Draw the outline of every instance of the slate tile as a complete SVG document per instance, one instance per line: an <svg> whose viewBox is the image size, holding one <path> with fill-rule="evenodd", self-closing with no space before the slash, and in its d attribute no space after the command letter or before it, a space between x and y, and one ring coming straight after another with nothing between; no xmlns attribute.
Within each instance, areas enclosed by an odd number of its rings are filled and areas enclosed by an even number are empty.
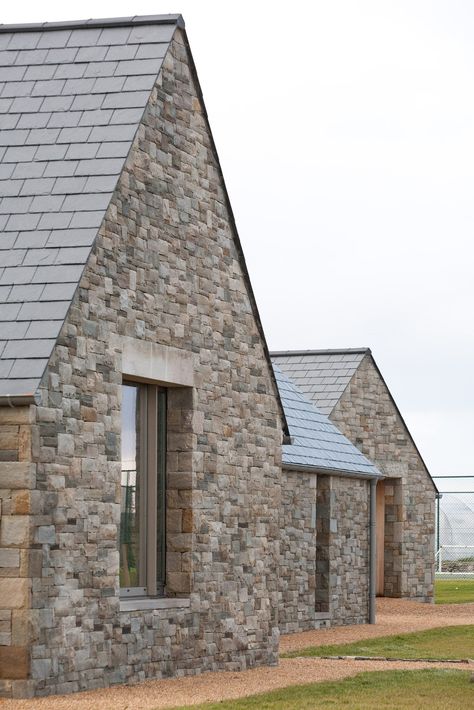
<svg viewBox="0 0 474 710"><path fill-rule="evenodd" d="M66 47L71 34L71 30L57 30L52 32L45 32L41 33L41 36L37 45L38 49L45 48L61 48Z"/></svg>
<svg viewBox="0 0 474 710"><path fill-rule="evenodd" d="M20 118L20 114L0 114L0 130L6 130L13 129L17 127L21 128L21 126L17 126Z"/></svg>
<svg viewBox="0 0 474 710"><path fill-rule="evenodd" d="M60 129L52 128L39 128L35 129L31 129L26 142L28 144L45 145L49 145L53 144L57 141Z"/></svg>
<svg viewBox="0 0 474 710"><path fill-rule="evenodd" d="M40 221L40 214L14 214L9 217L6 228L11 231L34 230L38 225Z"/></svg>
<svg viewBox="0 0 474 710"><path fill-rule="evenodd" d="M68 146L66 157L67 159L76 160L80 159L81 161L94 158L99 148L100 144L98 143L75 143ZM90 131L90 127L88 130Z"/></svg>
<svg viewBox="0 0 474 710"><path fill-rule="evenodd" d="M11 105L12 107L13 99L4 99L0 98L0 113L4 113L10 110Z"/></svg>
<svg viewBox="0 0 474 710"><path fill-rule="evenodd" d="M113 112L112 109L105 110L103 109L97 109L99 110L84 111L80 119L79 125L84 126L93 126L108 125L111 120Z"/></svg>
<svg viewBox="0 0 474 710"><path fill-rule="evenodd" d="M107 193L112 193L117 185L117 175L101 175L99 176L92 176L88 178L83 190L84 192Z"/></svg>
<svg viewBox="0 0 474 710"><path fill-rule="evenodd" d="M57 140L58 143L78 143L87 142L88 138L91 133L91 127L87 126L82 126L80 127L64 128L60 131L59 136Z"/></svg>
<svg viewBox="0 0 474 710"><path fill-rule="evenodd" d="M94 227L98 228L102 222L104 215L103 209L99 211L89 212L80 212L74 213L73 217L70 224L71 228L90 228Z"/></svg>
<svg viewBox="0 0 474 710"><path fill-rule="evenodd" d="M74 47L66 47L68 48L54 49L50 49L47 54L46 62L54 64L61 64L70 63L74 62L78 52L78 49Z"/></svg>
<svg viewBox="0 0 474 710"><path fill-rule="evenodd" d="M0 197L11 196L18 196L21 190L23 184L21 180L11 180L5 179L0 181Z"/></svg>
<svg viewBox="0 0 474 710"><path fill-rule="evenodd" d="M129 35L130 36L130 27L116 27L112 28L103 28L101 34L98 40L98 44L103 45L123 45L127 44Z"/></svg>
<svg viewBox="0 0 474 710"><path fill-rule="evenodd" d="M3 67L0 73L1 80L6 82L15 81L20 81L23 79L27 69L25 66L10 66L6 67Z"/></svg>
<svg viewBox="0 0 474 710"><path fill-rule="evenodd" d="M38 225L40 229L63 229L69 226L72 218L72 213L47 213L42 215Z"/></svg>
<svg viewBox="0 0 474 710"><path fill-rule="evenodd" d="M44 49L34 49L30 50L27 49L23 50L19 50L15 60L15 64L20 65L30 65L43 64L46 60L48 50Z"/></svg>
<svg viewBox="0 0 474 710"><path fill-rule="evenodd" d="M38 97L32 98L34 97L26 96L14 99L11 106L11 111L21 113L34 113L38 111L42 103L43 99Z"/></svg>
<svg viewBox="0 0 474 710"><path fill-rule="evenodd" d="M23 360L29 358L37 359L38 358L49 358L55 345L55 339L26 339L23 341L9 341L6 346L2 357L15 359L18 358Z"/></svg>
<svg viewBox="0 0 474 710"><path fill-rule="evenodd" d="M26 251L21 249L12 249L10 250L0 250L0 268L5 267L17 266L21 264L25 256Z"/></svg>
<svg viewBox="0 0 474 710"><path fill-rule="evenodd" d="M56 70L53 78L60 79L73 79L82 78L86 70L87 64L73 63L68 64L61 64L56 66Z"/></svg>
<svg viewBox="0 0 474 710"><path fill-rule="evenodd" d="M85 264L89 256L90 252L90 247L62 247L59 251L55 263L62 264Z"/></svg>
<svg viewBox="0 0 474 710"><path fill-rule="evenodd" d="M52 79L57 69L57 65L49 64L40 64L36 65L32 65L27 68L24 77L25 80L47 80Z"/></svg>
<svg viewBox="0 0 474 710"><path fill-rule="evenodd" d="M137 128L137 124L125 124L121 125L98 126L93 128L90 134L89 140L92 141L105 142L112 141L116 142L123 141L131 141L135 135Z"/></svg>
<svg viewBox="0 0 474 710"><path fill-rule="evenodd" d="M10 66L14 64L16 59L18 55L18 51L16 50L11 51L7 50L2 50L0 53L0 66L3 67Z"/></svg>
<svg viewBox="0 0 474 710"><path fill-rule="evenodd" d="M101 28L88 28L84 29L76 29L72 30L71 34L68 41L67 46L78 47L95 46L100 36Z"/></svg>
<svg viewBox="0 0 474 710"><path fill-rule="evenodd" d="M93 78L80 78L78 79L67 79L64 85L62 92L64 95L68 95L89 94L92 90L94 85L95 79Z"/></svg>
<svg viewBox="0 0 474 710"><path fill-rule="evenodd" d="M107 52L107 47L95 45L96 46L81 47L79 50L75 59L76 62L98 62L104 60Z"/></svg>
<svg viewBox="0 0 474 710"><path fill-rule="evenodd" d="M0 235L0 250L8 250L12 248L17 238L18 232L2 232ZM4 220L6 224L8 218ZM1 224L0 229L2 229Z"/></svg>
<svg viewBox="0 0 474 710"><path fill-rule="evenodd" d="M86 185L87 177L58 177L55 182L54 187L51 192L54 194L60 194L64 195L71 194L82 193Z"/></svg>
<svg viewBox="0 0 474 710"><path fill-rule="evenodd" d="M38 114L39 116L46 115L49 117L48 127L55 127L59 128L68 127L74 127L78 125L82 115L82 112L78 111L62 111L49 114Z"/></svg>
<svg viewBox="0 0 474 710"><path fill-rule="evenodd" d="M49 212L54 213L59 212L64 201L64 195L37 195L33 200L29 208L32 213L37 212L45 213ZM0 209L1 211L1 204Z"/></svg>
<svg viewBox="0 0 474 710"><path fill-rule="evenodd" d="M27 359L23 360L15 360L9 374L9 378L15 379L36 377L40 377L44 371L48 362L48 359Z"/></svg>
<svg viewBox="0 0 474 710"><path fill-rule="evenodd" d="M52 114L48 113L27 113L20 116L18 123L17 128L44 128L48 123Z"/></svg>
<svg viewBox="0 0 474 710"><path fill-rule="evenodd" d="M127 77L123 85L122 90L127 92L130 91L130 92L146 90L149 92L153 87L157 77L157 74L150 75L144 75L129 77Z"/></svg>
<svg viewBox="0 0 474 710"><path fill-rule="evenodd" d="M28 329L28 323L22 322L9 322L2 324L2 338L5 338L7 340L20 339L24 338Z"/></svg>
<svg viewBox="0 0 474 710"><path fill-rule="evenodd" d="M136 59L160 58L164 58L164 57L168 49L169 43L155 43L143 44L139 45L135 58Z"/></svg>
<svg viewBox="0 0 474 710"><path fill-rule="evenodd" d="M22 265L28 266L32 265L39 266L43 266L53 264L55 263L59 253L59 249L49 248L46 249L42 248L37 249L33 248L28 250Z"/></svg>
<svg viewBox="0 0 474 710"><path fill-rule="evenodd" d="M56 97L62 93L65 86L68 80L50 79L52 80L40 81L36 81L33 88L31 92L32 96L41 96L45 97L52 96Z"/></svg>
<svg viewBox="0 0 474 710"><path fill-rule="evenodd" d="M76 175L84 175L88 176L104 174L117 174L121 171L123 164L123 160L119 159L96 159L92 160L81 160L76 170Z"/></svg>
<svg viewBox="0 0 474 710"><path fill-rule="evenodd" d="M34 231L26 231L17 233L15 244L15 248L26 248L37 247L39 248L44 246L48 240L50 234L50 230L40 231L36 230Z"/></svg>
<svg viewBox="0 0 474 710"><path fill-rule="evenodd" d="M115 76L113 77L105 77L96 79L92 89L92 93L108 93L117 92L121 91L124 85L125 77L123 76Z"/></svg>
<svg viewBox="0 0 474 710"><path fill-rule="evenodd" d="M83 268L83 264L77 265L65 265L58 264L51 266L38 266L30 283L47 283L78 282L82 274ZM56 316L48 316L53 320Z"/></svg>
<svg viewBox="0 0 474 710"><path fill-rule="evenodd" d="M46 162L23 162L25 163L11 164L7 164L4 166L11 165L14 169L12 176L13 179L28 178L37 178L42 176L47 164Z"/></svg>
<svg viewBox="0 0 474 710"><path fill-rule="evenodd" d="M18 284L27 284L31 282L35 272L35 267L27 267L19 266L17 267L5 268L0 279L0 285L5 285L9 284L13 285Z"/></svg>
<svg viewBox="0 0 474 710"><path fill-rule="evenodd" d="M97 158L113 158L120 157L124 158L128 155L131 145L129 141L123 142L110 142L101 144L99 149L97 153Z"/></svg>
<svg viewBox="0 0 474 710"><path fill-rule="evenodd" d="M113 115L110 121L111 124L137 124L140 122L144 112L144 108L140 107L136 108L118 109L114 110Z"/></svg>
<svg viewBox="0 0 474 710"><path fill-rule="evenodd" d="M4 130L0 131L0 145L5 146L20 146L24 145L28 136L28 130L12 129L14 130Z"/></svg>
<svg viewBox="0 0 474 710"><path fill-rule="evenodd" d="M53 161L47 164L44 174L45 177L54 176L69 176L74 175L78 165L78 160L59 160L57 161Z"/></svg>
<svg viewBox="0 0 474 710"><path fill-rule="evenodd" d="M21 322L17 325L26 325L25 332L26 337L31 338L56 338L59 334L63 320L44 320L37 322L25 323Z"/></svg>
<svg viewBox="0 0 474 710"><path fill-rule="evenodd" d="M24 214L28 212L32 201L32 197L6 197L1 199L0 200L0 214Z"/></svg>
<svg viewBox="0 0 474 710"><path fill-rule="evenodd" d="M9 296L8 300L12 302L22 303L32 301L38 301L44 288L44 284L27 284L25 285L17 285L12 287Z"/></svg>
<svg viewBox="0 0 474 710"><path fill-rule="evenodd" d="M139 46L135 45L118 45L109 47L105 59L106 61L115 60L129 60L134 58L138 50Z"/></svg>
<svg viewBox="0 0 474 710"><path fill-rule="evenodd" d="M21 307L21 303L0 303L0 321L4 321L15 320L19 312Z"/></svg>
<svg viewBox="0 0 474 710"><path fill-rule="evenodd" d="M172 38L176 25L172 24L168 25L145 25L132 27L128 41L129 44L136 43L146 43L169 42Z"/></svg>
<svg viewBox="0 0 474 710"><path fill-rule="evenodd" d="M71 301L77 288L77 282L70 282L72 283L50 284L46 284L39 300L56 301L67 300Z"/></svg>
<svg viewBox="0 0 474 710"><path fill-rule="evenodd" d="M26 162L30 162L35 154L37 149L36 146L20 146L18 147L14 146L12 147L8 147L3 157L3 161L6 163L15 162L13 163Z"/></svg>
<svg viewBox="0 0 474 710"><path fill-rule="evenodd" d="M99 109L102 105L105 98L105 94L89 95L78 95L73 99L71 109L74 110L92 110Z"/></svg>
<svg viewBox="0 0 474 710"><path fill-rule="evenodd" d="M64 200L64 209L68 211L83 212L89 212L95 210L105 210L110 202L111 194L109 193L101 193L103 194L71 195L66 196Z"/></svg>
<svg viewBox="0 0 474 710"><path fill-rule="evenodd" d="M50 160L62 160L65 156L68 146L63 144L59 145L58 144L52 145L39 146L36 151L35 156L35 161Z"/></svg>
<svg viewBox="0 0 474 710"><path fill-rule="evenodd" d="M35 49L43 33L41 32L17 32L12 34L8 45L8 49Z"/></svg>
<svg viewBox="0 0 474 710"><path fill-rule="evenodd" d="M47 111L49 112L62 111L66 111L70 108L74 98L73 96L48 96L42 101L40 110L43 112Z"/></svg>
<svg viewBox="0 0 474 710"><path fill-rule="evenodd" d="M91 62L88 64L83 77L109 77L114 76L118 63L113 61L109 62L105 61L99 62Z"/></svg>
<svg viewBox="0 0 474 710"><path fill-rule="evenodd" d="M0 378L8 378L12 367L14 362L14 360L7 360L2 359L1 361L0 359ZM2 335L3 337L3 332Z"/></svg>
<svg viewBox="0 0 474 710"><path fill-rule="evenodd" d="M72 247L73 246L88 246L92 245L97 235L97 228L71 229L65 230L57 230L51 231L48 241L48 246Z"/></svg>
<svg viewBox="0 0 474 710"><path fill-rule="evenodd" d="M130 90L127 94L119 93L112 93L104 97L103 108L122 108L145 107L149 98L149 91L136 91Z"/></svg>
<svg viewBox="0 0 474 710"><path fill-rule="evenodd" d="M124 75L126 76L158 74L162 64L162 58L153 58L151 59L141 59L127 60L119 62L116 72L116 75Z"/></svg>
<svg viewBox="0 0 474 710"><path fill-rule="evenodd" d="M32 378L20 378L22 379L8 380L4 380L0 381L0 395L5 396L24 395L22 394L29 393L34 394L39 384L39 378L34 379Z"/></svg>

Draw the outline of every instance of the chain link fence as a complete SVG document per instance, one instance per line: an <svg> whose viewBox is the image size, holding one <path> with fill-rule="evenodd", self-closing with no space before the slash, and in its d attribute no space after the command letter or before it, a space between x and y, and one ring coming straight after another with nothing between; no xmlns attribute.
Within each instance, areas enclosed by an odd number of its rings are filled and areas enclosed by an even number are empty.
<svg viewBox="0 0 474 710"><path fill-rule="evenodd" d="M437 502L436 531L436 555L437 565L436 569L438 578L464 579L474 581L474 476L446 477L434 477L441 494ZM450 487L455 479L457 485L461 485L461 478L463 491L443 490L443 487Z"/></svg>

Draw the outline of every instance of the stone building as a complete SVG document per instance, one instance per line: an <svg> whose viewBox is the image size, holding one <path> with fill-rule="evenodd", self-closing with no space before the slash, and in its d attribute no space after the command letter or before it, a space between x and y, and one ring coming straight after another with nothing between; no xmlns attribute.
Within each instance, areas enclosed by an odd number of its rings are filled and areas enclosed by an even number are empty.
<svg viewBox="0 0 474 710"><path fill-rule="evenodd" d="M381 596L401 597L428 602L433 600L434 566L435 499L437 491L431 476L369 349L298 351L272 353L272 359L300 390L308 400L315 404L362 453L376 465L385 478L377 483L377 594Z"/></svg>
<svg viewBox="0 0 474 710"><path fill-rule="evenodd" d="M328 626L373 622L375 614L375 565L370 562L374 560L375 540L374 508L370 504L376 495L375 484L382 479L381 473L317 408L306 399L276 365L275 372L292 442L283 445L280 526L279 590L280 594L279 625L282 633L290 633Z"/></svg>
<svg viewBox="0 0 474 710"><path fill-rule="evenodd" d="M235 670L278 661L278 576L281 443L286 426L267 349L181 17L165 16L73 23L0 27L1 97L0 210L0 693L12 697L70 692L115 683L220 669Z"/></svg>
<svg viewBox="0 0 474 710"><path fill-rule="evenodd" d="M381 473L403 477L402 467L390 469L376 451L373 464L277 370L273 371L181 16L166 16L0 27L0 696L9 697L38 696L216 669L236 670L277 662L279 634L317 626L373 620L373 494ZM388 530L393 511L405 511L396 486L386 488ZM423 551L418 531L400 553ZM417 492L416 521L431 504ZM418 576L418 562L411 556L409 581Z"/></svg>

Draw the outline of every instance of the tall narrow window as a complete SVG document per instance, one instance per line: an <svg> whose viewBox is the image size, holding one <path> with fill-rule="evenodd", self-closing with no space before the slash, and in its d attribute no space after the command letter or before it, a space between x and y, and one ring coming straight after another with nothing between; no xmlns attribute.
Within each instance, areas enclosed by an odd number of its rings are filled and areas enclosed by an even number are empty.
<svg viewBox="0 0 474 710"><path fill-rule="evenodd" d="M165 555L166 511L166 390L160 387L124 381L122 388L122 445L120 551L120 585L122 594L138 596L158 596L164 594L166 563Z"/></svg>

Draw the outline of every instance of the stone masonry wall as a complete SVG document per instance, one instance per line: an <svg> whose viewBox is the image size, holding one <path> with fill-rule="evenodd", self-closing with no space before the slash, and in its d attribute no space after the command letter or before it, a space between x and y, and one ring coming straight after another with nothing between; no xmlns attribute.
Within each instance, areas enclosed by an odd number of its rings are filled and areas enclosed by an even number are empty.
<svg viewBox="0 0 474 710"><path fill-rule="evenodd" d="M366 623L368 618L369 554L369 483L365 480L283 470L280 563L280 629L282 633L291 633L334 625Z"/></svg>
<svg viewBox="0 0 474 710"><path fill-rule="evenodd" d="M394 482L386 481L385 517L386 531L385 560L385 595L398 596L427 601L433 601L434 568L435 491L425 467L394 405L386 386L375 368L371 356L366 355L343 395L329 417L349 439Z"/></svg>
<svg viewBox="0 0 474 710"><path fill-rule="evenodd" d="M368 481L334 476L331 480L331 521L330 558L330 595L331 625L354 624L368 623L369 578L369 525L370 503L370 485Z"/></svg>
<svg viewBox="0 0 474 710"><path fill-rule="evenodd" d="M38 695L67 692L116 683L220 669L236 670L278 661L278 557L282 426L276 396L234 240L221 179L180 31L175 36L126 165L42 383L33 434L37 441L37 475L38 507L32 519L34 538L43 558L39 569L31 570L32 607L41 612L41 624L31 636L31 678L27 692ZM183 431L169 429L169 488L168 565L169 594L186 600L175 608L129 612L120 610L117 548L120 492L120 411L122 335L191 352L195 363L195 383L191 401L182 408Z"/></svg>
<svg viewBox="0 0 474 710"><path fill-rule="evenodd" d="M33 627L31 607L31 571L38 567L40 553L31 547L32 542L31 527L31 514L35 508L35 466L32 462L31 424L34 411L29 407L0 407L0 694L9 696L12 692L12 679L20 690L24 687L30 670L29 653L30 632Z"/></svg>

